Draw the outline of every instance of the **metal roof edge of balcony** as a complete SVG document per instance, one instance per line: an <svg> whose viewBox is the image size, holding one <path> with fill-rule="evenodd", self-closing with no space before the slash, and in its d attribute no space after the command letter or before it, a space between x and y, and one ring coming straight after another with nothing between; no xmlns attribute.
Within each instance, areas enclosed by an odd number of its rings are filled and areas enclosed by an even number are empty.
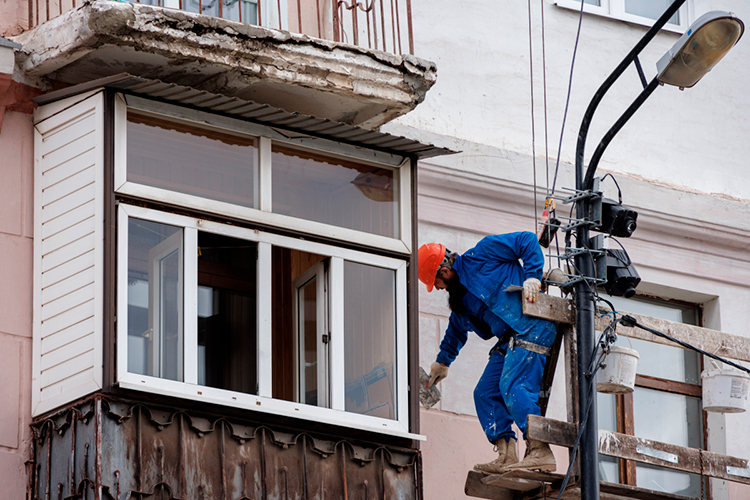
<svg viewBox="0 0 750 500"><path fill-rule="evenodd" d="M32 99L37 105L43 105L95 89L106 87L153 98L172 103L176 103L246 119L266 125L286 129L402 155L412 155L421 159L458 153L450 149L427 144L411 139L300 113L288 111L269 105L200 90L189 87L136 76L126 73L122 73L47 93Z"/></svg>

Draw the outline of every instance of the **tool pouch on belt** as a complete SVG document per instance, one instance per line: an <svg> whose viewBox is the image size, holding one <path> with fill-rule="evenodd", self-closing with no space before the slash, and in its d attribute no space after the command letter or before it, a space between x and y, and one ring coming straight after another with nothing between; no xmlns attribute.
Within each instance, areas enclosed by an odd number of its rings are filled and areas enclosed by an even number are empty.
<svg viewBox="0 0 750 500"><path fill-rule="evenodd" d="M507 342L509 350L513 351L516 347L547 356L549 356L551 349L547 347L516 338L516 331L511 331L505 334L495 345L489 352L490 358L494 352L499 352L505 357L507 351L501 347Z"/></svg>

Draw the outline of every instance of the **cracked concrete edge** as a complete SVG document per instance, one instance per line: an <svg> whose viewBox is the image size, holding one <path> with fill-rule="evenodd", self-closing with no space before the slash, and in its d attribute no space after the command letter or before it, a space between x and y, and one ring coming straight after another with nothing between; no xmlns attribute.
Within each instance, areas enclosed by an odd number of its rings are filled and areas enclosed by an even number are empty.
<svg viewBox="0 0 750 500"><path fill-rule="evenodd" d="M44 77L104 45L129 46L137 50L157 51L176 57L201 56L206 61L251 74L258 69L258 57L265 56L266 60L278 65L279 57L270 57L269 49L276 52L290 68L299 63L298 57L308 59L313 56L319 71L325 74L325 78L315 80L315 86L330 87L352 78L352 70L362 71L365 77L356 80L380 81L381 85L360 85L359 91L369 92L373 98L379 99L378 87L390 87L398 93L396 100L411 108L424 100L426 93L436 80L436 67L434 63L409 55L396 55L360 47L183 11L139 4L97 0L85 0L82 5L12 39L24 46L17 54L17 63L22 79L44 85ZM262 75L290 84L289 74ZM312 82L294 81L291 83L313 86ZM349 89L340 89L354 91L353 83Z"/></svg>

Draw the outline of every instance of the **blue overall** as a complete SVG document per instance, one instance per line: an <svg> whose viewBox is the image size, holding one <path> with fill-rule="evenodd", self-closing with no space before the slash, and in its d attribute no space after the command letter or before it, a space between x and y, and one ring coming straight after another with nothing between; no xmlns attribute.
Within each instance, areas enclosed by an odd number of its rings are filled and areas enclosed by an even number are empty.
<svg viewBox="0 0 750 500"><path fill-rule="evenodd" d="M549 348L555 340L556 328L552 322L522 315L522 293L503 291L509 285L522 285L527 278L541 279L544 259L535 235L529 231L485 237L472 249L457 257L453 267L457 272L460 281L468 290L463 300L468 314L452 312L436 361L447 366L451 364L467 340L467 333L472 330L485 339L501 338L509 328L516 332L514 337ZM477 415L488 439L493 444L500 438L508 439L515 436L511 426L514 421L525 436L527 415L540 415L538 399L546 356L517 347L510 350L505 343L506 355L498 351L493 352L474 391L474 398ZM481 335L481 330L470 318L469 313L489 325L492 336L487 338Z"/></svg>

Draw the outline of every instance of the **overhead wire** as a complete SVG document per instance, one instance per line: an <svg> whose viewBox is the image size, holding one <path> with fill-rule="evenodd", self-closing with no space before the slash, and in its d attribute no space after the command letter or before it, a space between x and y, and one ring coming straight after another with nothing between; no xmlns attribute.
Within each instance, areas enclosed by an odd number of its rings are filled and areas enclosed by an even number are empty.
<svg viewBox="0 0 750 500"><path fill-rule="evenodd" d="M562 145L564 135L565 125L567 117L572 86L573 76L575 63L580 36L584 9L584 0L581 0L581 7L579 13L578 27L571 62L566 101L561 128L560 137L559 142L553 182L551 193L554 194L559 168Z"/></svg>
<svg viewBox="0 0 750 500"><path fill-rule="evenodd" d="M534 94L533 58L532 16L531 0L528 0L528 22L529 44L529 60L530 82L530 96L531 112L532 156L533 178L533 195L534 217L534 232L536 232L536 225L538 218L537 207L536 203L537 199L537 185L536 164L535 141Z"/></svg>

